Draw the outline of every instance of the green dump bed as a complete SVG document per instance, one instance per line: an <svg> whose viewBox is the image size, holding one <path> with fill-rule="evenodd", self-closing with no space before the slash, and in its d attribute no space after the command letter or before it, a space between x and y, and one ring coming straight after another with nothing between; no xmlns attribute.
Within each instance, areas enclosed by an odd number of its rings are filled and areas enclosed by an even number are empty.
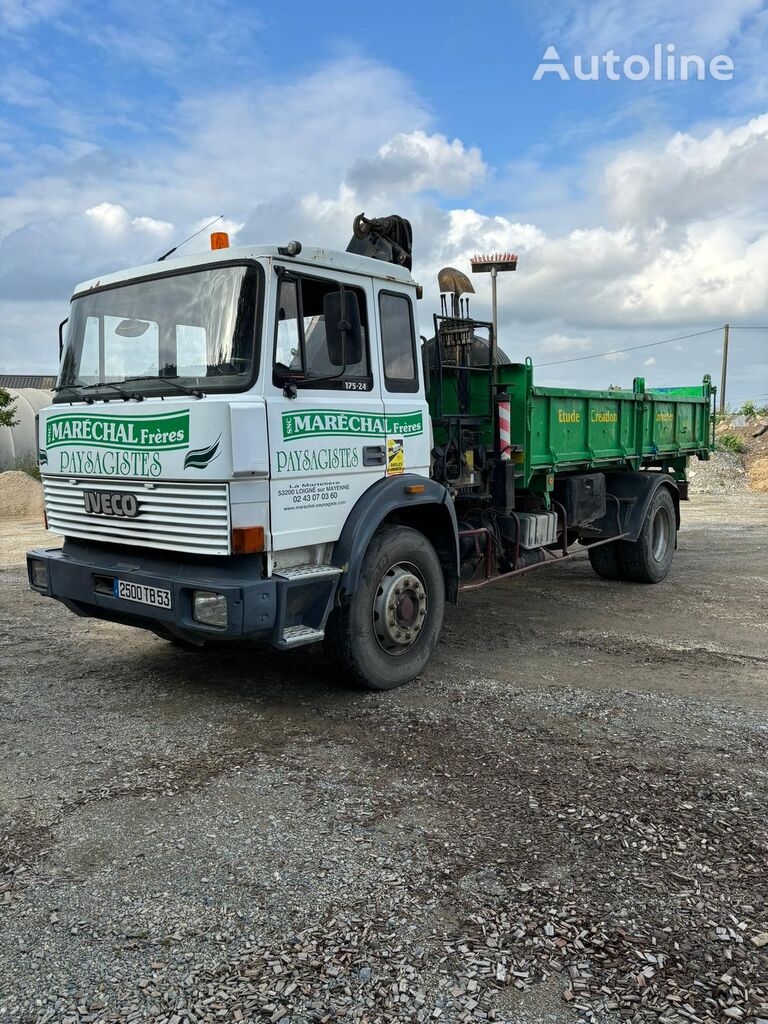
<svg viewBox="0 0 768 1024"><path fill-rule="evenodd" d="M511 443L516 449L514 457L520 468L518 486L527 487L535 475L587 469L636 469L657 465L682 475L688 457L708 458L713 444L712 387L708 375L700 386L647 390L643 378L636 378L632 390L591 391L541 387L534 385L532 362L503 365L497 369L498 391L509 394L511 418Z"/></svg>

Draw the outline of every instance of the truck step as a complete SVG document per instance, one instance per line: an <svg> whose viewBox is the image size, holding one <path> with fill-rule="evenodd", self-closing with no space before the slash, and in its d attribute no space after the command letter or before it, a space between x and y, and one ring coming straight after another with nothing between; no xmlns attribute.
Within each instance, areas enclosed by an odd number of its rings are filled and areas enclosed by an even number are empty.
<svg viewBox="0 0 768 1024"><path fill-rule="evenodd" d="M331 578L341 574L342 570L335 566L331 565L309 564L304 564L281 569L275 569L274 575L290 581L318 580Z"/></svg>
<svg viewBox="0 0 768 1024"><path fill-rule="evenodd" d="M316 629L303 625L297 625L286 628L276 646L281 649L291 649L297 647L306 645L320 641L324 638L324 631Z"/></svg>

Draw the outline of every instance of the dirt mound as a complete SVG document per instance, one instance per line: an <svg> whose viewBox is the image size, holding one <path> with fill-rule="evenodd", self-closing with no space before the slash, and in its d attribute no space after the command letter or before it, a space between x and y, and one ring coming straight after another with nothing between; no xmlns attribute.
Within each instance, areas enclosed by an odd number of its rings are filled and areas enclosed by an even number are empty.
<svg viewBox="0 0 768 1024"><path fill-rule="evenodd" d="M768 455L758 457L752 461L749 467L748 472L751 488L756 491L764 493L768 493Z"/></svg>
<svg viewBox="0 0 768 1024"><path fill-rule="evenodd" d="M14 470L0 473L0 519L23 519L32 518L42 521L43 517L43 493L41 484L26 473L18 470Z"/></svg>
<svg viewBox="0 0 768 1024"><path fill-rule="evenodd" d="M713 463L721 467L714 472L730 478L732 486L726 481L725 486L732 490L743 486L737 482L742 476L738 470L740 465L744 472L743 483L753 491L768 493L768 413L763 409L758 414L751 416L736 414L719 418L716 427L716 442L719 448L713 456ZM701 493L714 493L718 488L709 488ZM737 451L727 451L735 445L739 446Z"/></svg>
<svg viewBox="0 0 768 1024"><path fill-rule="evenodd" d="M689 461L688 475L691 494L707 494L734 493L746 490L750 484L741 456L735 453L726 451L714 451L707 462L694 458Z"/></svg>

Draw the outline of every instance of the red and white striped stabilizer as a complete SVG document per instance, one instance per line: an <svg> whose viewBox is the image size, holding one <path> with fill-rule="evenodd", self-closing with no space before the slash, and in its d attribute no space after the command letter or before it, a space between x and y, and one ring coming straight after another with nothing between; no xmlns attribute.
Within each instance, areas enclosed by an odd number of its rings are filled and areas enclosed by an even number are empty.
<svg viewBox="0 0 768 1024"><path fill-rule="evenodd" d="M498 420L499 442L499 457L503 460L509 460L511 457L510 400L505 397L501 397L497 404Z"/></svg>

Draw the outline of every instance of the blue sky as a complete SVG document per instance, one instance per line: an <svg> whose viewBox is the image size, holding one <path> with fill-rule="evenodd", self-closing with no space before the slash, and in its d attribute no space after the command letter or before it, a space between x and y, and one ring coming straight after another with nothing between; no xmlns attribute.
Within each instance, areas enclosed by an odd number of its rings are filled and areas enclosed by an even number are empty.
<svg viewBox="0 0 768 1024"><path fill-rule="evenodd" d="M0 0L0 369L35 372L54 368L56 327L74 283L93 275L150 260L221 211L237 242L275 241L292 236L320 244L344 246L353 214L403 212L415 222L415 275L427 286L421 329L429 324L437 269L448 262L464 267L472 251L505 247L521 252L520 272L502 282L502 344L515 358L530 354L541 364L656 341L723 324L766 325L768 254L768 84L763 68L768 14L759 0L631 3L627 0L447 3L329 4L189 3L94 3L63 0ZM567 66L575 54L650 54L654 43L674 44L677 52L733 57L733 81L562 81L554 75L532 80L547 45L554 45ZM719 375L719 335L715 333L635 353L541 367L540 381L586 386L628 381L638 372L657 385L696 382L706 370ZM768 395L768 332L733 331L730 393L736 399ZM488 299L483 279L474 309L482 314Z"/></svg>

